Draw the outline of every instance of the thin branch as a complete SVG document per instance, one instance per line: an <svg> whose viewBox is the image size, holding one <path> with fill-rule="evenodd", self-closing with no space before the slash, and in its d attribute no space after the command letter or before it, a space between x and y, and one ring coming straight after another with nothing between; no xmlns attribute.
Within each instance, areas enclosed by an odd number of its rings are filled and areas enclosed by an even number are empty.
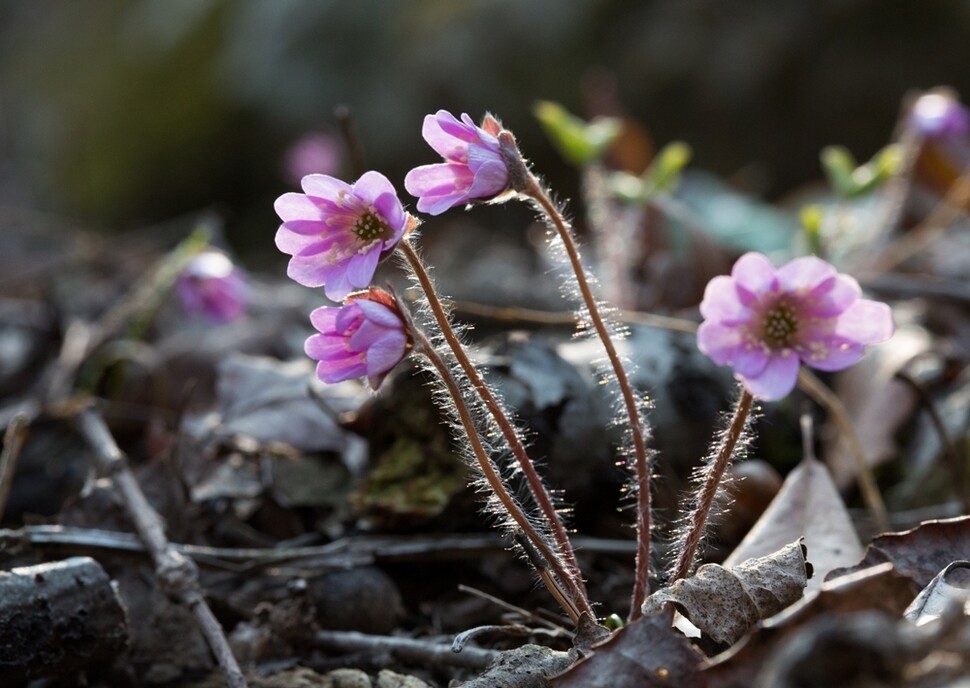
<svg viewBox="0 0 970 688"><path fill-rule="evenodd" d="M485 669L501 655L499 651L467 646L459 653L453 652L451 644L427 640L422 640L392 636L370 635L358 632L323 630L316 633L315 639L318 646L332 651L351 652L368 652L381 654L388 653L402 660L419 663L429 667L442 664L480 671Z"/></svg>
<svg viewBox="0 0 970 688"><path fill-rule="evenodd" d="M9 424L4 435L3 451L0 455L0 523L2 521L20 453L27 434L29 420L27 415L23 413L17 413Z"/></svg>
<svg viewBox="0 0 970 688"><path fill-rule="evenodd" d="M81 412L76 419L77 426L93 451L99 470L111 478L141 539L147 548L154 562L160 585L165 592L186 604L195 615L200 628L224 673L231 688L246 688L247 683L230 648L224 632L205 601L198 579L198 570L195 564L171 546L166 537L162 519L149 503L129 468L127 459L114 440L103 419L94 408L90 407Z"/></svg>

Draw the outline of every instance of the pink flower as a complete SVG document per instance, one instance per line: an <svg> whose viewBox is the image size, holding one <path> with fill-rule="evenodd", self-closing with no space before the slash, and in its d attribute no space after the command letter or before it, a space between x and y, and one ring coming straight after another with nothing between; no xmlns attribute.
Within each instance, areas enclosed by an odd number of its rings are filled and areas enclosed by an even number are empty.
<svg viewBox="0 0 970 688"><path fill-rule="evenodd" d="M225 254L215 250L205 250L191 258L185 268L176 280L175 289L184 310L189 313L200 315L216 323L230 322L242 316L246 308L248 297L248 288L242 273Z"/></svg>
<svg viewBox="0 0 970 688"><path fill-rule="evenodd" d="M764 255L749 252L737 261L730 276L715 277L707 286L700 310L704 320L698 332L698 347L718 365L730 365L738 378L753 395L765 400L777 400L788 394L795 387L800 363L825 371L841 370L862 359L865 345L886 341L895 329L888 305L860 298L859 284L851 277L838 273L833 266L815 257L797 258L776 270Z"/></svg>
<svg viewBox="0 0 970 688"><path fill-rule="evenodd" d="M926 94L917 99L910 113L910 120L917 130L925 136L931 138L958 138L970 134L970 111L948 92L940 91Z"/></svg>
<svg viewBox="0 0 970 688"><path fill-rule="evenodd" d="M310 314L311 323L320 332L308 338L305 345L307 355L318 362L316 373L321 381L331 383L366 376L371 387L376 390L387 373L404 358L410 345L407 326L393 298L378 288L352 296L342 307L320 307Z"/></svg>
<svg viewBox="0 0 970 688"><path fill-rule="evenodd" d="M304 176L314 173L330 174L336 172L341 163L342 155L342 149L339 139L332 135L322 132L310 132L301 137L288 148L284 156L283 169L287 180L295 184L299 183Z"/></svg>
<svg viewBox="0 0 970 688"><path fill-rule="evenodd" d="M292 255L287 272L288 276L304 286L313 287L325 286L326 297L339 302L352 291L369 286L381 258L391 252L403 235L407 222L407 216L392 184L382 174L372 171L364 174L352 185L326 175L314 174L305 176L302 181L303 194L287 193L276 199L275 210L283 221L276 235L276 245L283 252Z"/></svg>
<svg viewBox="0 0 970 688"><path fill-rule="evenodd" d="M480 201L491 200L509 188L509 174L496 137L501 129L498 121L487 115L481 127L476 126L467 114L462 114L461 122L444 109L425 117L422 133L429 145L445 159L444 163L420 166L408 172L404 184L408 192L419 198L417 210L437 216L450 208L476 200Z"/></svg>

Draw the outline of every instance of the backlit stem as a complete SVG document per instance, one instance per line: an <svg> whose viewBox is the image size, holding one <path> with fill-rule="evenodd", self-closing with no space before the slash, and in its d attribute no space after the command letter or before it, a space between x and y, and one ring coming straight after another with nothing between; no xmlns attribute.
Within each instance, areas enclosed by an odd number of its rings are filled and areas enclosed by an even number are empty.
<svg viewBox="0 0 970 688"><path fill-rule="evenodd" d="M724 475L732 460L738 442L744 433L750 414L753 397L743 386L731 422L722 439L714 460L708 464L687 531L679 546L678 558L671 582L688 577L692 573L699 545L703 539L713 504Z"/></svg>
<svg viewBox="0 0 970 688"><path fill-rule="evenodd" d="M550 556L551 552L540 550L566 585L574 603L579 609L593 615L582 578L571 543L551 497L528 454L512 423L477 369L467 355L451 324L448 314L438 297L430 276L417 252L406 238L399 246L419 283L425 295L433 315L453 355L497 424L525 477L530 490L541 512L549 524L561 557ZM556 565L564 559L564 565Z"/></svg>

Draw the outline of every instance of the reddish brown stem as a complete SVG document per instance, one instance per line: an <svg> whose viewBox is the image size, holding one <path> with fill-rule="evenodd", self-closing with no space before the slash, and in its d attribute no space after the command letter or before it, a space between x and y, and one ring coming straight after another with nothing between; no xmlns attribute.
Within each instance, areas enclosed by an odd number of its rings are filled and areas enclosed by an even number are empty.
<svg viewBox="0 0 970 688"><path fill-rule="evenodd" d="M556 572L561 576L578 608L593 615L574 551L563 523L544 484L512 423L477 369L467 355L451 324L447 313L437 294L430 276L416 250L405 239L399 245L423 291L436 321L455 358L500 429L526 479L529 488L540 510L550 526L559 551L565 562L565 570Z"/></svg>
<svg viewBox="0 0 970 688"><path fill-rule="evenodd" d="M479 468L490 488L527 539L541 554L548 564L552 566L565 585L570 582L560 567L556 567L554 556L545 539L535 528L519 505L508 491L504 482L481 442L477 428L465 403L461 391L448 366L422 332L416 331L412 334L415 339L416 351L424 355L431 363L448 390L463 428L471 447ZM549 587L551 593L574 622L578 621L580 613L566 594L559 590L552 578L544 575L541 580Z"/></svg>
<svg viewBox="0 0 970 688"><path fill-rule="evenodd" d="M637 550L634 588L631 601L630 620L639 618L642 604L649 592L651 517L650 469L639 404L603 318L585 272L575 240L568 224L534 175L527 173L521 193L535 201L556 229L565 249L591 323L602 343L619 386L628 418L632 439L637 488Z"/></svg>
<svg viewBox="0 0 970 688"><path fill-rule="evenodd" d="M724 475L735 453L736 445L743 434L749 417L753 399L752 395L742 387L741 395L737 403L732 421L722 438L716 457L708 466L683 543L680 549L672 581L687 577L692 574L698 548L703 538L713 503Z"/></svg>

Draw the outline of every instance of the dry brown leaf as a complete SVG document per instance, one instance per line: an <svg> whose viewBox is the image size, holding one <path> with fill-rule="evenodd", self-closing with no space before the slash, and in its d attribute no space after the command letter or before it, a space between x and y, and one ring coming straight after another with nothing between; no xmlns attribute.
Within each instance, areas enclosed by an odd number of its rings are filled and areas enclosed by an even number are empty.
<svg viewBox="0 0 970 688"><path fill-rule="evenodd" d="M807 456L788 476L777 495L742 542L723 563L728 569L747 559L763 557L802 537L810 552L815 575L808 583L807 592L820 590L825 575L834 568L852 565L862 557L863 549L844 504L825 465Z"/></svg>
<svg viewBox="0 0 970 688"><path fill-rule="evenodd" d="M927 587L940 571L952 562L965 559L970 551L970 516L961 516L956 518L927 521L908 531L881 535L875 538L866 550L864 558L859 564L850 568L833 572L833 576L870 567L885 562L891 562L899 573L912 579L920 589Z"/></svg>
<svg viewBox="0 0 970 688"><path fill-rule="evenodd" d="M667 611L644 617L614 632L609 639L593 647L594 653L551 680L552 688L669 688L674 685L680 688L705 688L706 684L699 670L702 656L685 637L671 626L671 614Z"/></svg>
<svg viewBox="0 0 970 688"><path fill-rule="evenodd" d="M655 613L667 602L672 602L683 615L715 642L732 644L744 635L756 622L779 612L801 598L811 571L811 565L805 561L806 550L804 544L798 540L765 557L750 559L729 569L717 564L708 564L700 567L693 577L679 580L669 587L656 592L645 601L643 608L645 614Z"/></svg>
<svg viewBox="0 0 970 688"><path fill-rule="evenodd" d="M927 587L923 589L904 613L904 617L918 625L922 625L935 620L956 606L962 607L964 614L970 615L970 561L957 561L951 563L940 572Z"/></svg>

